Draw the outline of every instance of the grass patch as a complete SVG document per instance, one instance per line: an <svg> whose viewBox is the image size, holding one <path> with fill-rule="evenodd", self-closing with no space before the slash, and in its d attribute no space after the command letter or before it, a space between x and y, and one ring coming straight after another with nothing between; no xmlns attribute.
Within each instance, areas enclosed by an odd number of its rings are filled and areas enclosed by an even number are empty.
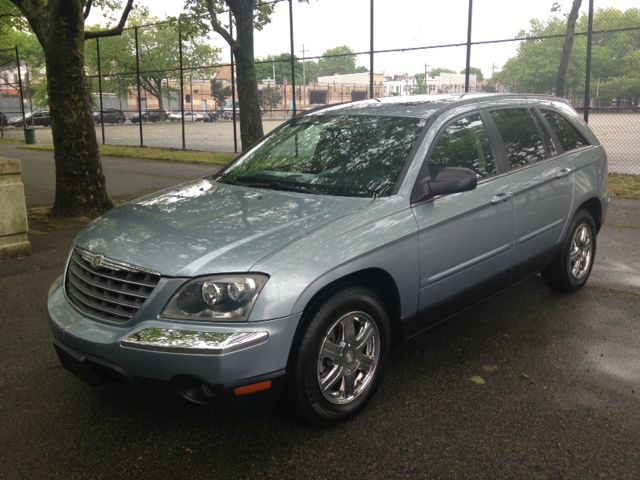
<svg viewBox="0 0 640 480"><path fill-rule="evenodd" d="M5 144L24 144L24 140L12 139L7 139L0 139L0 145Z"/></svg>
<svg viewBox="0 0 640 480"><path fill-rule="evenodd" d="M71 229L79 229L89 224L95 218L100 215L98 214L91 216L67 217L63 218L49 216L50 207L34 207L27 210L30 231L49 232L56 232ZM114 208L127 202L123 200L113 200Z"/></svg>
<svg viewBox="0 0 640 480"><path fill-rule="evenodd" d="M608 191L612 196L624 198L636 199L640 199L640 175L633 175L611 174L610 173L608 181Z"/></svg>
<svg viewBox="0 0 640 480"><path fill-rule="evenodd" d="M205 164L226 165L232 161L237 155L233 153L223 152L208 152L188 150L168 149L149 147L142 147L111 145L100 145L100 152L102 156L124 157L154 160L159 160L183 163L198 164ZM45 151L53 151L53 145L29 145L21 148Z"/></svg>
<svg viewBox="0 0 640 480"><path fill-rule="evenodd" d="M53 218L49 217L49 207L37 207L28 209L28 213L29 229L44 232L56 232L71 229L81 228L91 222L92 218L86 216L65 218Z"/></svg>

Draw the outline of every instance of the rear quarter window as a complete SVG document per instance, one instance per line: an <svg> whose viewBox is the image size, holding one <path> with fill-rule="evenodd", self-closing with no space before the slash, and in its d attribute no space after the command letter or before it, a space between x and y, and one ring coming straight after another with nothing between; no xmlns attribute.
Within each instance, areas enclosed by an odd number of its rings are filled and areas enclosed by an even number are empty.
<svg viewBox="0 0 640 480"><path fill-rule="evenodd" d="M542 114L555 132L558 139L564 151L571 151L589 145L589 143L575 127L565 118L560 114L554 111L548 110L541 110Z"/></svg>
<svg viewBox="0 0 640 480"><path fill-rule="evenodd" d="M528 109L524 108L510 108L492 111L491 115L502 138L510 165L511 169L531 164L546 158L547 154L545 148L544 141L536 124L533 117Z"/></svg>

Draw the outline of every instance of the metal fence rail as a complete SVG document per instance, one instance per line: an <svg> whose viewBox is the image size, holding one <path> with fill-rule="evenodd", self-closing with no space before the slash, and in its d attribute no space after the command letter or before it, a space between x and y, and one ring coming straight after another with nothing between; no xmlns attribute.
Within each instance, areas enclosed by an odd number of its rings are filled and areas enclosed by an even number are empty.
<svg viewBox="0 0 640 480"><path fill-rule="evenodd" d="M553 93L553 69L528 69L527 64L518 65L518 58L551 58L550 65L558 65L565 35L563 24L550 24L541 30L510 38L494 39L476 39L473 34L474 14L486 7L485 0L459 0L466 10L458 19L460 32L466 33L458 42L428 45L410 45L400 48L376 48L375 0L360 0L364 11L361 28L367 35L368 49L344 54L317 56L297 56L301 48L294 43L295 26L293 0L279 0L271 3L288 3L288 13L282 8L275 13L289 16L288 42L281 47L289 53L288 58L256 61L256 66L267 78L257 79L265 133L292 116L320 104L332 104L383 96L476 92ZM121 36L94 40L85 43L99 140L104 143L206 150L238 151L238 112L234 62L203 62L196 55L178 20L128 28ZM640 51L640 17L608 17L593 10L597 1L587 0L588 11L577 24L565 96L590 124L607 149L611 162L611 172L640 175L640 109L640 71L631 70L621 75L612 75L621 69L612 67L632 47ZM426 65L417 65L412 74L387 76L376 72L376 64L389 56L412 55L416 52L445 52L461 73L430 75ZM519 54L488 78L481 78L473 71L474 59L505 44L515 45ZM315 75L311 67L344 56L367 69L348 75ZM0 65L19 65L18 49L0 50ZM158 62L152 46L161 39L166 42L164 63ZM18 105L24 113L30 99L30 95ZM3 108L2 81L0 77L0 112ZM5 128L3 134L19 135ZM612 45L619 49L616 55L611 53ZM46 132L37 131L45 142ZM25 86L18 85L21 94Z"/></svg>

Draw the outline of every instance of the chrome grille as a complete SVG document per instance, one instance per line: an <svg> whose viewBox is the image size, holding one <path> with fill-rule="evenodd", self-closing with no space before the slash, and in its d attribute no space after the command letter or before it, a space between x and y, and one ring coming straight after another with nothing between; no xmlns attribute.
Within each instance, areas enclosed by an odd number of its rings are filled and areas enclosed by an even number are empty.
<svg viewBox="0 0 640 480"><path fill-rule="evenodd" d="M119 262L76 248L72 253L66 272L65 286L68 297L79 309L99 319L121 323L131 319L149 296L159 281L160 275L154 272L144 271L136 267Z"/></svg>

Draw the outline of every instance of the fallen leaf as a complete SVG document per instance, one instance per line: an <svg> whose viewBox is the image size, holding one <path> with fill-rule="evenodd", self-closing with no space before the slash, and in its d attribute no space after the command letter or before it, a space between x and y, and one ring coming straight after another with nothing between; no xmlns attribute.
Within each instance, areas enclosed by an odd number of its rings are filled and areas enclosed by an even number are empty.
<svg viewBox="0 0 640 480"><path fill-rule="evenodd" d="M484 385L485 383L484 379L482 377L478 376L473 376L470 378L471 382L472 382L478 385Z"/></svg>

